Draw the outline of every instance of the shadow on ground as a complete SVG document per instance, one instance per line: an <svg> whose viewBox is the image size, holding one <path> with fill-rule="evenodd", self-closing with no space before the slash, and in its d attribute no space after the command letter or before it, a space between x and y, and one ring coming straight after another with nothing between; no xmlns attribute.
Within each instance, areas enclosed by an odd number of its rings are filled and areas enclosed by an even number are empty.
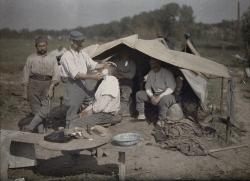
<svg viewBox="0 0 250 181"><path fill-rule="evenodd" d="M80 155L76 154L72 154L64 153L64 155L46 160L38 160L38 165L35 171L40 174L42 175L60 177L65 176L76 175L84 173L94 174L109 175L109 176L113 175L117 175L118 171L118 165L116 164L108 164L98 165L97 159L93 156L80 154Z"/></svg>

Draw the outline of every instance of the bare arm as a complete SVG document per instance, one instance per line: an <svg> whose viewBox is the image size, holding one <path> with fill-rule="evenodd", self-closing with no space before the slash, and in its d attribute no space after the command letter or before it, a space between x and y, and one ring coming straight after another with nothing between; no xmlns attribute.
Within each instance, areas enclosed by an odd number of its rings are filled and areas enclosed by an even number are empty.
<svg viewBox="0 0 250 181"><path fill-rule="evenodd" d="M101 73L91 74L86 74L80 73L78 72L75 77L75 79L85 80L86 79L99 80L103 78L101 77L103 77Z"/></svg>

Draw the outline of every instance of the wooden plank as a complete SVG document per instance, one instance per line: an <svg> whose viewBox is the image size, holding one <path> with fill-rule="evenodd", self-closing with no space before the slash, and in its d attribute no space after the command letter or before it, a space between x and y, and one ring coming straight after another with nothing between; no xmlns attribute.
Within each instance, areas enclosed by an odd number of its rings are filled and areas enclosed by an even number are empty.
<svg viewBox="0 0 250 181"><path fill-rule="evenodd" d="M119 180L121 181L125 181L126 169L126 161L125 152L118 152L118 156L119 168Z"/></svg>
<svg viewBox="0 0 250 181"><path fill-rule="evenodd" d="M28 143L33 143L37 144L42 138L43 140L44 134L31 133L27 132L18 131L12 130L5 130L1 129L0 131L1 139L2 137L6 137L8 136L13 141Z"/></svg>
<svg viewBox="0 0 250 181"><path fill-rule="evenodd" d="M245 147L248 147L248 145L237 145L239 146L233 146L221 148L208 150L210 151L208 152L211 153L223 151L234 149Z"/></svg>
<svg viewBox="0 0 250 181"><path fill-rule="evenodd" d="M223 109L224 95L223 91L224 87L224 79L225 78L221 77L221 86L220 99L220 113L222 114L223 113Z"/></svg>
<svg viewBox="0 0 250 181"><path fill-rule="evenodd" d="M1 137L1 153L0 157L1 155L0 170L0 176L1 174L0 179L3 181L8 180L8 172L9 156L10 140L11 139L5 138L7 139L2 138L2 135Z"/></svg>
<svg viewBox="0 0 250 181"><path fill-rule="evenodd" d="M12 141L10 147L9 164L9 168L20 168L34 166L36 165L35 145L31 143L27 143L19 142Z"/></svg>
<svg viewBox="0 0 250 181"><path fill-rule="evenodd" d="M0 130L1 140L1 168L5 169L12 168L19 168L24 167L35 166L36 164L35 152L34 145L36 143L42 138L42 135L33 133L27 133L19 131L11 130Z"/></svg>

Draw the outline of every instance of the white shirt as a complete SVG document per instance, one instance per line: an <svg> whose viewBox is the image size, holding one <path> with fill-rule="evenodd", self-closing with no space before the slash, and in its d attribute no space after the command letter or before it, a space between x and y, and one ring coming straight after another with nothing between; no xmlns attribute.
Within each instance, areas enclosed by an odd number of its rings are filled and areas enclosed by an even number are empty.
<svg viewBox="0 0 250 181"><path fill-rule="evenodd" d="M66 52L63 55L60 62L61 63L60 72L61 76L66 78L69 77L73 79L75 79L75 77L78 73L87 74L88 71L90 70L94 70L96 66L98 63L94 61L90 58L88 54L87 55L84 51L76 52L75 50L71 49Z"/></svg>
<svg viewBox="0 0 250 181"><path fill-rule="evenodd" d="M173 72L171 72L165 68L161 68L158 72L154 72L153 70L150 71L147 77L146 83L145 86L146 91L149 97L150 96L155 95L159 95L166 91L169 87L173 92L175 90L176 84L175 79L172 73Z"/></svg>
<svg viewBox="0 0 250 181"><path fill-rule="evenodd" d="M116 77L107 75L109 76L106 76L99 86L95 94L95 100L93 104L93 112L95 113L102 112L115 114L119 111L120 107L120 92L118 79Z"/></svg>

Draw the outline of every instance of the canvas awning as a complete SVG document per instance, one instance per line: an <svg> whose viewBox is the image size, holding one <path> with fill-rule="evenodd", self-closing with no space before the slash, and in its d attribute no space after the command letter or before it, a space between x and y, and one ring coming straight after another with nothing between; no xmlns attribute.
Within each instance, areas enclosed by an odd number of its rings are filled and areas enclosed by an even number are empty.
<svg viewBox="0 0 250 181"><path fill-rule="evenodd" d="M89 51L93 50L90 56L93 58L119 45L123 44L129 47L147 55L154 58L175 66L181 68L208 75L220 77L229 78L230 76L227 68L223 65L203 57L190 54L183 52L168 49L161 43L157 40L147 40L139 39L137 34L123 38L119 39L100 45L91 46L84 49Z"/></svg>

